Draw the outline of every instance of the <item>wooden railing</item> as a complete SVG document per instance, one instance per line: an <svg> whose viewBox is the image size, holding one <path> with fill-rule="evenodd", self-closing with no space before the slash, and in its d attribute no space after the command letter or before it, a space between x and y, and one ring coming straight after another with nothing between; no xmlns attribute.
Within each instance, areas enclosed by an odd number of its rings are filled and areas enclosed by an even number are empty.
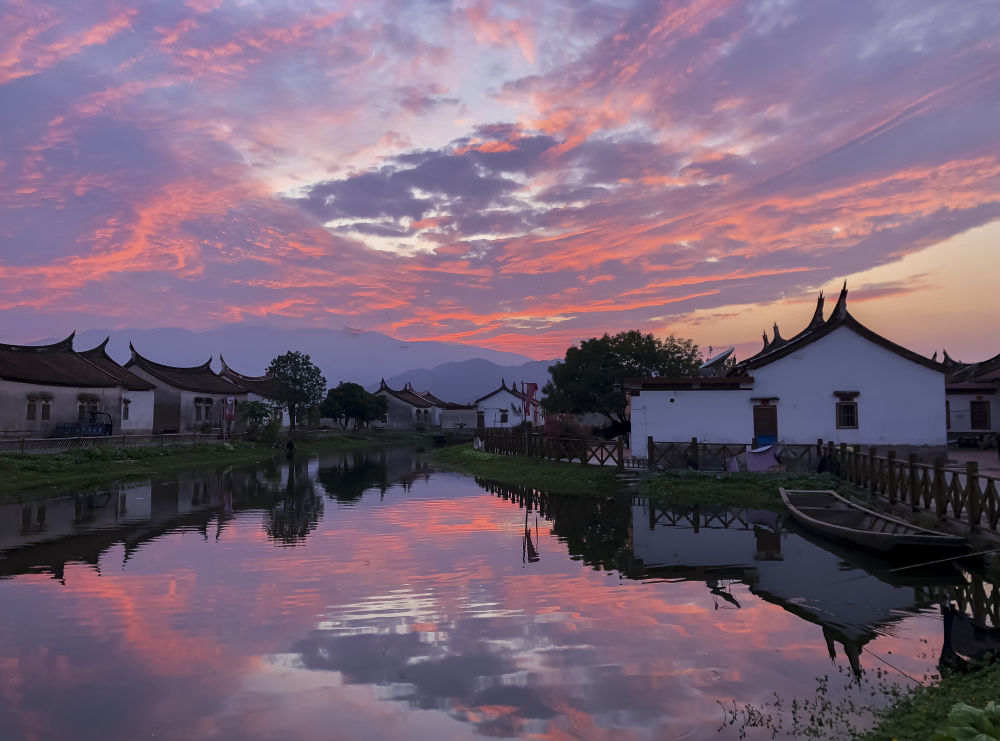
<svg viewBox="0 0 1000 741"><path fill-rule="evenodd" d="M491 429L479 433L484 451L501 455L521 455L558 461L577 462L586 465L613 465L620 469L626 466L623 439L607 441L564 438L550 438L537 434L525 434L519 431L510 432L499 429Z"/></svg>
<svg viewBox="0 0 1000 741"><path fill-rule="evenodd" d="M943 457L930 464L921 462L919 455L912 453L902 459L891 449L882 457L874 447L863 450L818 440L816 444L775 444L774 451L784 470L796 472L827 471L893 504L909 505L913 511L926 510L941 518L947 517L965 522L974 530L984 527L996 531L1000 522L1000 478L980 474L977 462L966 463L962 469L947 468ZM747 445L703 443L694 438L689 442L654 442L650 437L647 441L647 463L650 470L690 469L705 470L728 470L731 459L746 452Z"/></svg>
<svg viewBox="0 0 1000 741"><path fill-rule="evenodd" d="M750 447L746 444L722 443L706 443L694 438L689 442L655 442L648 437L646 462L650 470L692 469L710 471L727 471L732 460L746 453ZM815 471L825 453L822 445L785 444L777 444L775 452L787 470L797 472Z"/></svg>

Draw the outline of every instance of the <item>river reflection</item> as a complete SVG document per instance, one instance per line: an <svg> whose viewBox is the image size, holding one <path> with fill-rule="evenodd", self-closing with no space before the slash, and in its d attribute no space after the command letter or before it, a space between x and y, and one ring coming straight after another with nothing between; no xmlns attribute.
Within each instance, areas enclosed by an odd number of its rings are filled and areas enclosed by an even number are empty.
<svg viewBox="0 0 1000 741"><path fill-rule="evenodd" d="M996 624L997 598L974 566L900 572L785 529L772 513L714 508L670 510L627 495L593 498L542 495L430 470L407 450L386 450L173 478L91 494L0 507L0 728L4 739L297 739L526 737L557 738L736 738L742 729L721 724L720 705L809 696L817 676L842 671L847 692L869 692L853 673L882 669L903 686L936 672L938 660L968 657ZM743 728L748 737L770 738L774 728ZM941 604L954 636L945 642Z"/></svg>

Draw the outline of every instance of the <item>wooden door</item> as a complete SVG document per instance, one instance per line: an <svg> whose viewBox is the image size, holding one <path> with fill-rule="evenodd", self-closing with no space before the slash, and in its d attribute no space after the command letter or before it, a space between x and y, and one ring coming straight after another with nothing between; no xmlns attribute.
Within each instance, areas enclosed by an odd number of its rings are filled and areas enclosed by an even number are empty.
<svg viewBox="0 0 1000 741"><path fill-rule="evenodd" d="M777 407L772 405L758 405L753 407L753 416L754 436L758 446L768 445L777 443L778 438Z"/></svg>

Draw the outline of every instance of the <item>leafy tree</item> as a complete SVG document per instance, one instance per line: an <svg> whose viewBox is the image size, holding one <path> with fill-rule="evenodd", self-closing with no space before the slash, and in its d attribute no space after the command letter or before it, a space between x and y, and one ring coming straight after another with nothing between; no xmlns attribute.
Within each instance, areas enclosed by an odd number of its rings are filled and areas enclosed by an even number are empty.
<svg viewBox="0 0 1000 741"><path fill-rule="evenodd" d="M329 389L320 408L321 415L339 420L342 428L346 429L349 420L354 420L355 428L380 417L387 411L387 402L385 398L374 395L358 384L349 382L341 382L337 387Z"/></svg>
<svg viewBox="0 0 1000 741"><path fill-rule="evenodd" d="M636 329L612 335L605 334L600 338L591 338L567 349L565 359L549 367L551 378L544 386L542 405L548 413L562 413L579 414L593 412L604 414L619 426L627 426L626 400L622 385L625 377L643 377L696 376L702 362L696 345L691 340L670 336L662 340L651 334L643 334Z"/></svg>
<svg viewBox="0 0 1000 741"><path fill-rule="evenodd" d="M273 359L268 367L267 372L280 382L284 388L282 402L288 406L290 430L294 431L296 422L297 412L300 408L305 412L317 406L322 402L326 388L326 380L319 369L311 360L309 355L296 351L290 351Z"/></svg>

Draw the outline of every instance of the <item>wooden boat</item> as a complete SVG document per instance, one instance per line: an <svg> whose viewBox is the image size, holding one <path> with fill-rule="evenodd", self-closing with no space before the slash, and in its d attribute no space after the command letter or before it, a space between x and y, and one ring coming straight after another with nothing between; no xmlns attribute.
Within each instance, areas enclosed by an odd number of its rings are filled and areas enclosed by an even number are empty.
<svg viewBox="0 0 1000 741"><path fill-rule="evenodd" d="M862 507L829 490L786 490L782 488L778 490L795 521L805 528L835 539L848 542L860 547L877 551L885 551L901 547L915 547L962 548L968 545L964 537L941 533L913 525L903 520Z"/></svg>

